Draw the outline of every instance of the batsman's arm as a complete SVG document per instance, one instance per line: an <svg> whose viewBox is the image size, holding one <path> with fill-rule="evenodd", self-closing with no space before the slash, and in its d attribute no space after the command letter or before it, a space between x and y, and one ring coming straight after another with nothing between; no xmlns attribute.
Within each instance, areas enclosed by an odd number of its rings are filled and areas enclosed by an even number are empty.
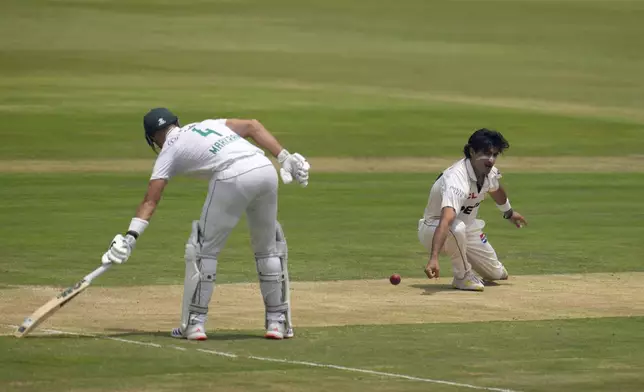
<svg viewBox="0 0 644 392"><path fill-rule="evenodd" d="M244 138L250 138L256 142L261 147L269 151L273 155L277 157L283 149L281 145L273 135L257 120L227 119L226 122L226 126L228 127L240 136Z"/></svg>
<svg viewBox="0 0 644 392"><path fill-rule="evenodd" d="M141 220L149 221L153 215L161 199L164 190L168 182L166 179L154 179L149 182L147 191L142 202L140 204L136 212L136 218L143 219Z"/></svg>
<svg viewBox="0 0 644 392"><path fill-rule="evenodd" d="M103 255L101 259L104 266L113 263L122 264L128 260L135 246L137 240L147 227L150 219L154 213L159 203L164 189L167 184L167 179L161 178L155 178L149 181L148 189L143 200L137 210L136 215L132 220L124 237L122 234L117 234L112 241L108 249Z"/></svg>
<svg viewBox="0 0 644 392"><path fill-rule="evenodd" d="M138 207L135 216L132 220L127 232L127 234L131 236L136 240L143 232L147 227L151 218L155 212L160 201L164 190L169 180L160 178L158 179L153 179L149 182L147 191L142 201Z"/></svg>

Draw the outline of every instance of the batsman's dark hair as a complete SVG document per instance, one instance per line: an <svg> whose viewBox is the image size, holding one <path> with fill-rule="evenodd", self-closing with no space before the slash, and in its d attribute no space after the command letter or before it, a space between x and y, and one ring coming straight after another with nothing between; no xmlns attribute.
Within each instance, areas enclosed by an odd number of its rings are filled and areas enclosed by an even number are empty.
<svg viewBox="0 0 644 392"><path fill-rule="evenodd" d="M470 137L467 144L464 147L463 152L466 158L471 158L470 148L476 152L489 151L495 148L501 153L510 147L508 142L501 133L495 130L491 130L486 128L482 128L475 131Z"/></svg>

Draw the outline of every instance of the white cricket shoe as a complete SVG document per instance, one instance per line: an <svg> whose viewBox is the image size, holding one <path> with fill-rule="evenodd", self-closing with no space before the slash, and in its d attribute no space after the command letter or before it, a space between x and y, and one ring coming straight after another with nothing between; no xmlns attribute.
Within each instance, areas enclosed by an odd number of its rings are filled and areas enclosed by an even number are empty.
<svg viewBox="0 0 644 392"><path fill-rule="evenodd" d="M484 285L472 272L468 272L463 279L454 278L452 285L453 288L461 290L474 291L484 291Z"/></svg>
<svg viewBox="0 0 644 392"><path fill-rule="evenodd" d="M509 276L509 275L506 268L504 267L503 266L503 270L502 277L501 276L500 280L507 280Z"/></svg>
<svg viewBox="0 0 644 392"><path fill-rule="evenodd" d="M264 337L268 339L272 339L279 340L291 338L294 336L294 332L292 328L286 329L284 321L277 321L269 320L267 329Z"/></svg>
<svg viewBox="0 0 644 392"><path fill-rule="evenodd" d="M196 324L192 325L189 325L185 331L182 331L181 328L174 328L171 333L171 336L175 338L182 339L202 341L207 340L207 336L205 332L205 328L203 324Z"/></svg>

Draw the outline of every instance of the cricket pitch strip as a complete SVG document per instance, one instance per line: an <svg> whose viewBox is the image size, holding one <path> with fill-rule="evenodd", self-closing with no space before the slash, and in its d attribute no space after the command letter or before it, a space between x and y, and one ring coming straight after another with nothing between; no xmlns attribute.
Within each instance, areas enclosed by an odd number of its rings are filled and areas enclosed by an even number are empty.
<svg viewBox="0 0 644 392"><path fill-rule="evenodd" d="M509 280L487 287L483 293L454 290L450 287L451 277L435 280L403 278L400 285L392 286L387 279L313 282L292 282L293 320L295 327L312 327L387 324L451 323L641 316L644 316L644 296L634 295L644 290L644 272L586 274L511 276ZM72 331L106 334L132 331L147 332L169 331L178 325L182 290L181 285L122 287L102 287L98 284L79 296L44 323L40 328L59 328ZM251 329L263 330L264 309L258 285L254 283L217 284L210 308L208 330ZM5 325L0 333L9 333L7 325L19 325L24 318L60 291L61 287L23 286L11 286L0 289L0 325Z"/></svg>

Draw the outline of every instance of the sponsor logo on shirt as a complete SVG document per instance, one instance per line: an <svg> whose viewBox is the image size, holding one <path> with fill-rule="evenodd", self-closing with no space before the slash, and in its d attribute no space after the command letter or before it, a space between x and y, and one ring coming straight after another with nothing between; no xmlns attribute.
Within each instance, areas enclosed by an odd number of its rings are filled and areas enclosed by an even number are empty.
<svg viewBox="0 0 644 392"><path fill-rule="evenodd" d="M482 202L478 202L474 205L470 206L462 206L460 210L461 213L468 215L472 213L474 209L480 205L481 203Z"/></svg>
<svg viewBox="0 0 644 392"><path fill-rule="evenodd" d="M452 186L450 185L448 189L451 192L455 195L461 198L467 198L467 194L460 189L454 186Z"/></svg>

